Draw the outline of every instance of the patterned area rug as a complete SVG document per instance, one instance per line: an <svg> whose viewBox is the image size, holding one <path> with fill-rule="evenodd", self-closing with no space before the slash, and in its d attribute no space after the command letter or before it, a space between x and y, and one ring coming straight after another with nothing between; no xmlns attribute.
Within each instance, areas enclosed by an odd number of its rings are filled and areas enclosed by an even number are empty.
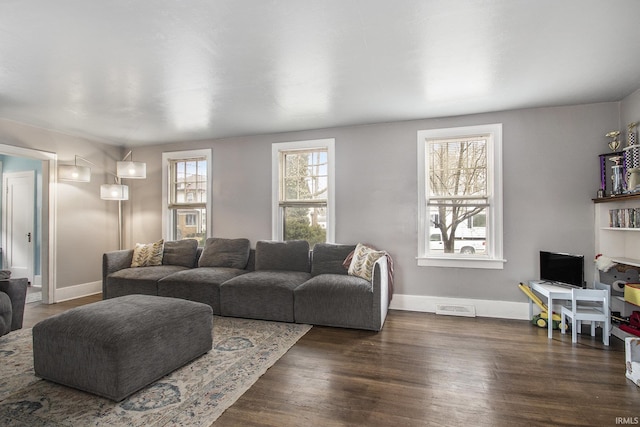
<svg viewBox="0 0 640 427"><path fill-rule="evenodd" d="M213 330L214 346L213 350L120 402L116 402L37 378L33 371L32 336L30 328L13 332L0 338L0 425L5 426L184 426L209 426L250 387L258 378L296 343L312 326L304 325L220 317L215 316Z"/></svg>

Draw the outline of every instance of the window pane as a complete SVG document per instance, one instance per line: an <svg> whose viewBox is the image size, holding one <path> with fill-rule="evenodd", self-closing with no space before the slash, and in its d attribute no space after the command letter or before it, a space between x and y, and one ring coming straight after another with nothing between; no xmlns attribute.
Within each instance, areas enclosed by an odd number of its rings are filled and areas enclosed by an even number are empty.
<svg viewBox="0 0 640 427"><path fill-rule="evenodd" d="M311 248L317 243L326 241L326 207L283 207L284 227L284 240L307 240Z"/></svg>
<svg viewBox="0 0 640 427"><path fill-rule="evenodd" d="M471 206L467 204L430 207L430 223L427 231L429 238L428 252L432 254L445 253L480 254L486 254L486 208Z"/></svg>
<svg viewBox="0 0 640 427"><path fill-rule="evenodd" d="M207 175L206 160L200 159L190 159L188 160L177 160L173 162L171 181L171 195L172 197L171 204L198 203L206 203L207 197Z"/></svg>
<svg viewBox="0 0 640 427"><path fill-rule="evenodd" d="M327 154L326 150L314 150L312 151L300 151L283 153L284 160L282 168L281 200L288 201L326 200L327 196L328 180L328 171Z"/></svg>
<svg viewBox="0 0 640 427"><path fill-rule="evenodd" d="M432 196L483 196L487 194L487 137L456 140L442 140L428 141L426 154L429 166L428 190Z"/></svg>
<svg viewBox="0 0 640 427"><path fill-rule="evenodd" d="M179 240L189 238L194 238L198 240L200 246L204 246L206 238L206 208L200 209L173 209L175 229L174 239Z"/></svg>

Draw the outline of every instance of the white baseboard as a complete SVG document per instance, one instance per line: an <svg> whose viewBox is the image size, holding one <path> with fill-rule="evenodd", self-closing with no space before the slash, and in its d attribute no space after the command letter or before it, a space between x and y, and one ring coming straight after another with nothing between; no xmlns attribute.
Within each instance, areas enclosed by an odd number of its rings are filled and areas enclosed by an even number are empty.
<svg viewBox="0 0 640 427"><path fill-rule="evenodd" d="M102 292L102 281L96 281L92 282L66 287L60 288L55 289L55 303L60 302L96 294Z"/></svg>
<svg viewBox="0 0 640 427"><path fill-rule="evenodd" d="M40 275L35 275L33 279L33 283L32 284L33 286L42 287L42 276Z"/></svg>
<svg viewBox="0 0 640 427"><path fill-rule="evenodd" d="M487 317L524 320L529 320L529 304L521 302L487 300L458 298L428 296L412 295L394 294L389 309L435 313L437 304L446 304L471 305L475 307L476 315L480 317Z"/></svg>

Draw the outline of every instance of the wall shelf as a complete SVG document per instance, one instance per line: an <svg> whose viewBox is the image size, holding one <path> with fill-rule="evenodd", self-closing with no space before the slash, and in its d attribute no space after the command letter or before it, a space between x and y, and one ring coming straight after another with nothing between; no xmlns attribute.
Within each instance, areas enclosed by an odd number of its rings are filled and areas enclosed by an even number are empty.
<svg viewBox="0 0 640 427"><path fill-rule="evenodd" d="M622 264L638 267L640 267L640 260L636 259L629 258L623 257L613 257L612 260L617 263Z"/></svg>
<svg viewBox="0 0 640 427"><path fill-rule="evenodd" d="M635 200L640 200L640 193L634 193L628 194L617 195L601 198L595 198L591 200L595 203L607 203L624 201Z"/></svg>
<svg viewBox="0 0 640 427"><path fill-rule="evenodd" d="M640 193L635 193L608 197L593 199L595 211L595 246L596 254L600 253L611 258L613 262L630 266L640 268L640 254L640 234L637 233L640 228L616 227L610 227L610 218L609 211L615 209L640 208ZM626 304L623 298L615 297L612 301L612 310L618 310L627 311ZM626 336L633 336L621 330L617 325L612 325L611 335L623 340Z"/></svg>
<svg viewBox="0 0 640 427"><path fill-rule="evenodd" d="M633 266L640 268L640 228L622 227L611 227L610 220L610 211L618 209L623 210L632 208L636 209L640 208L640 193L629 194L593 199L595 211L595 254L602 254L611 258L616 262Z"/></svg>

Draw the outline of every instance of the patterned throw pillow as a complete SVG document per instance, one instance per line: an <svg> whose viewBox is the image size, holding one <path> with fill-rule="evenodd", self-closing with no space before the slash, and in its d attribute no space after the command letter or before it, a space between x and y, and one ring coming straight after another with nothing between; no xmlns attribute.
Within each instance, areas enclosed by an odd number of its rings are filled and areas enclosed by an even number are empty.
<svg viewBox="0 0 640 427"><path fill-rule="evenodd" d="M134 249L131 267L136 267L157 266L162 265L164 242L163 238L156 242L148 244L143 244L137 243Z"/></svg>
<svg viewBox="0 0 640 427"><path fill-rule="evenodd" d="M385 255L385 251L378 251L360 243L358 243L355 250L348 270L348 274L359 277L371 281L375 262L380 258Z"/></svg>

